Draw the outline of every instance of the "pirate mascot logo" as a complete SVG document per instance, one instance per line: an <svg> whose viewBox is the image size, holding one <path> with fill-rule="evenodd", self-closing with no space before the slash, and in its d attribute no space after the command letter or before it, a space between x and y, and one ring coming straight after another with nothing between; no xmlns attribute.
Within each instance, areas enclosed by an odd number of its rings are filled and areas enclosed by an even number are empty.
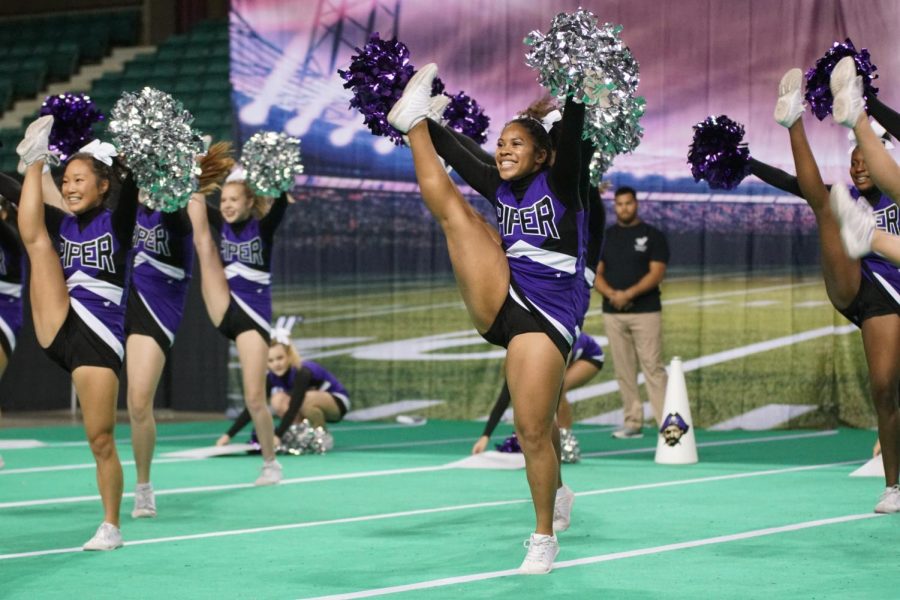
<svg viewBox="0 0 900 600"><path fill-rule="evenodd" d="M680 444L682 437L687 434L690 427L678 412L674 412L667 415L662 424L660 429L660 433L663 437L665 442L668 446L673 447Z"/></svg>

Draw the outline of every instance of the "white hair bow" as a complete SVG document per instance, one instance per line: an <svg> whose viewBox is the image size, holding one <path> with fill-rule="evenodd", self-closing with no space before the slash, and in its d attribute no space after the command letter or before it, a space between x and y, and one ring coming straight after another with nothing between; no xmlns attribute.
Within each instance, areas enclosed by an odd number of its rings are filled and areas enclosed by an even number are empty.
<svg viewBox="0 0 900 600"><path fill-rule="evenodd" d="M541 123L546 131L549 133L551 129L554 124L562 119L562 115L559 110L555 109L547 114L541 119Z"/></svg>
<svg viewBox="0 0 900 600"><path fill-rule="evenodd" d="M86 153L91 155L99 161L108 166L112 166L113 162L113 157L117 157L117 152L114 145L106 142L102 142L98 139L95 139L80 149L78 153Z"/></svg>
<svg viewBox="0 0 900 600"><path fill-rule="evenodd" d="M280 316L276 321L275 325L271 330L271 338L277 342L288 346L292 344L291 336L291 332L294 326L300 319L296 316Z"/></svg>
<svg viewBox="0 0 900 600"><path fill-rule="evenodd" d="M236 165L229 174L226 178L225 183L240 182L244 182L246 179L246 173L244 169L240 166Z"/></svg>
<svg viewBox="0 0 900 600"><path fill-rule="evenodd" d="M887 132L883 126L874 119L870 119L870 123L874 133L879 138L886 149L890 150L894 149L894 145L889 138L884 137ZM850 130L847 136L851 143L849 151L851 154L858 144L854 131Z"/></svg>

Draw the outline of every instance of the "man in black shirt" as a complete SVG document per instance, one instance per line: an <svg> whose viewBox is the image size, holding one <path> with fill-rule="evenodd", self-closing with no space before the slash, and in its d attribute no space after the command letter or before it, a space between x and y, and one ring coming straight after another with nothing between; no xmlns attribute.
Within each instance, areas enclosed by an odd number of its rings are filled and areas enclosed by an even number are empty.
<svg viewBox="0 0 900 600"><path fill-rule="evenodd" d="M614 206L618 222L607 230L594 286L603 296L604 322L614 367L624 406L624 427L612 434L619 439L642 437L643 409L637 385L638 363L645 377L648 395L657 423L661 422L667 377L662 355L662 322L659 284L663 279L669 257L668 243L661 231L639 220L636 193L631 187L620 187L615 192Z"/></svg>

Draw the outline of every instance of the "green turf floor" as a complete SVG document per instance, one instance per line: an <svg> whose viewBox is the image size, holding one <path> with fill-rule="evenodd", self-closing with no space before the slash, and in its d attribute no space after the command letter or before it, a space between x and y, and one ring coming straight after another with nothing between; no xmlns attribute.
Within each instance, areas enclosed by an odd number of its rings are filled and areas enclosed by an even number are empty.
<svg viewBox="0 0 900 600"><path fill-rule="evenodd" d="M900 533L900 517L873 517L871 511L884 484L880 479L847 477L872 452L873 432L847 429L836 431L698 432L700 464L664 467L653 462L655 439L611 440L608 428L576 428L584 454L594 454L564 469L564 479L577 493L571 529L560 535L561 550L554 573L543 578L510 575L525 554L521 544L534 526L524 471L468 470L445 466L465 456L481 427L475 422L429 422L426 426L405 428L388 424L342 424L335 429L336 450L325 456L281 457L286 481L276 487L252 488L261 463L257 455L182 461L158 459L153 469L159 515L156 519L131 520L132 498L123 499L122 530L127 546L110 554L77 551L102 519L90 454L79 427L0 430L0 439L38 439L46 447L1 451L6 466L0 473L0 598L305 598L379 590L378 596L412 598L896 598L900 587L900 572L884 556ZM211 444L223 427L222 421L160 426L157 454ZM131 460L126 427L117 430L122 460ZM126 493L134 488L134 466L125 464ZM496 442L510 430L501 425ZM387 588L418 584L405 591Z"/></svg>

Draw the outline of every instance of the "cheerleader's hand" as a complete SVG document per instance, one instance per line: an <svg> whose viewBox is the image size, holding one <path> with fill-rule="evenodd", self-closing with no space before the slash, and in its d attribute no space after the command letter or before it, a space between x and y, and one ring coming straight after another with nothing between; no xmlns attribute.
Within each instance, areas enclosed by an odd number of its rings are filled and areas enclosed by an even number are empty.
<svg viewBox="0 0 900 600"><path fill-rule="evenodd" d="M476 442L473 446L471 452L473 455L483 453L485 450L489 442L489 437L485 436L481 436Z"/></svg>
<svg viewBox="0 0 900 600"><path fill-rule="evenodd" d="M224 446L228 444L229 443L231 439L229 435L225 434L224 434L216 441L215 445L218 446Z"/></svg>

